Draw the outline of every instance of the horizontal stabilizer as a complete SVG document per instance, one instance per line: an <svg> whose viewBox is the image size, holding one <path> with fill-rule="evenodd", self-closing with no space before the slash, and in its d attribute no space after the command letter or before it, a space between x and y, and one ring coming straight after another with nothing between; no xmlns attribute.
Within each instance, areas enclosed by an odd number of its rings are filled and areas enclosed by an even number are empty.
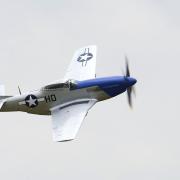
<svg viewBox="0 0 180 180"><path fill-rule="evenodd" d="M0 96L0 101L6 99L10 97L13 97L11 96Z"/></svg>

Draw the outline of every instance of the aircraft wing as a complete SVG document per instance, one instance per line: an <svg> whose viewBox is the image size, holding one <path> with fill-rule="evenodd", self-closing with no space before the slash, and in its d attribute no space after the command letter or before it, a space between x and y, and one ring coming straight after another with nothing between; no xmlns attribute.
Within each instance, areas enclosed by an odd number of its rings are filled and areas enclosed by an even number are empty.
<svg viewBox="0 0 180 180"><path fill-rule="evenodd" d="M64 105L53 108L51 111L52 116L53 140L58 142L69 141L74 139L83 121L91 107L98 101L96 100L85 99L83 100L77 100Z"/></svg>
<svg viewBox="0 0 180 180"><path fill-rule="evenodd" d="M88 46L83 48L82 48L76 51L74 55L70 65L66 74L64 78L64 80L74 79L77 80L84 80L91 79L95 78L96 74L96 53L97 49L96 46Z"/></svg>

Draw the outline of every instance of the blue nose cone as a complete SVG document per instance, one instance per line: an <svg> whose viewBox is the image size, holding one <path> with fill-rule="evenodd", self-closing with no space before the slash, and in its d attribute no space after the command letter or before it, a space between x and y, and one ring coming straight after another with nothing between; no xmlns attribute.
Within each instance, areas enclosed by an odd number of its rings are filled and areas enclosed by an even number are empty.
<svg viewBox="0 0 180 180"><path fill-rule="evenodd" d="M137 80L133 78L129 77L127 77L129 87L130 86L134 86L132 85L136 84Z"/></svg>

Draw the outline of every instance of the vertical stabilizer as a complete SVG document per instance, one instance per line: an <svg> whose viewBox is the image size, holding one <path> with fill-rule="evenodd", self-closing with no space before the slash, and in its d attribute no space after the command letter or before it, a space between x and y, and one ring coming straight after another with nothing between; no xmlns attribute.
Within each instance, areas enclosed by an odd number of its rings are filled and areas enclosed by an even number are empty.
<svg viewBox="0 0 180 180"><path fill-rule="evenodd" d="M0 110L3 105L5 101L6 96L5 95L5 86L2 84L0 84Z"/></svg>
<svg viewBox="0 0 180 180"><path fill-rule="evenodd" d="M0 96L5 96L5 86L2 84L0 84Z"/></svg>

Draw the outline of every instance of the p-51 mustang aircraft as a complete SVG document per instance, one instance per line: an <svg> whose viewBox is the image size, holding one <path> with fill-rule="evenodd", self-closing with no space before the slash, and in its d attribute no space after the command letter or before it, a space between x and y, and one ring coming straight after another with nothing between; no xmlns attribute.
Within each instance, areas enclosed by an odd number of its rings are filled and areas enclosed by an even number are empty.
<svg viewBox="0 0 180 180"><path fill-rule="evenodd" d="M58 142L69 141L74 139L82 123L88 112L97 102L105 100L116 96L126 91L127 91L129 105L132 106L132 93L134 90L133 86L136 82L136 79L130 77L130 73L128 65L128 61L126 61L126 75L122 76L105 77L101 78L96 78L95 65L96 67L96 46L90 46L79 49L74 56L66 74L62 82L53 83L41 88L40 90L31 92L32 93L21 94L17 96L5 96L5 89L3 85L0 86L0 112L20 111L29 113L33 114L44 115L51 115L52 117L53 140Z"/></svg>

